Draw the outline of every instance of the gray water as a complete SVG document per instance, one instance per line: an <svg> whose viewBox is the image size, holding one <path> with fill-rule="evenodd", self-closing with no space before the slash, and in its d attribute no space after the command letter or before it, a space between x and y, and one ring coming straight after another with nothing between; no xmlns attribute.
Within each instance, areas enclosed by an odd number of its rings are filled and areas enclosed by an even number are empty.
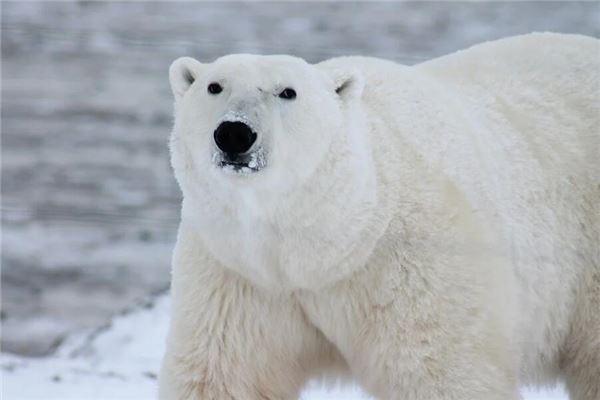
<svg viewBox="0 0 600 400"><path fill-rule="evenodd" d="M556 31L600 36L600 3L209 3L157 2L146 3L2 2L2 150L2 350L29 355L48 355L69 332L96 327L121 309L168 288L170 254L176 233L180 194L169 167L166 145L172 120L172 103L167 77L168 65L178 56L189 55L206 62L227 53L290 53L314 62L338 55L357 54L384 57L410 65L487 40L534 31Z"/></svg>

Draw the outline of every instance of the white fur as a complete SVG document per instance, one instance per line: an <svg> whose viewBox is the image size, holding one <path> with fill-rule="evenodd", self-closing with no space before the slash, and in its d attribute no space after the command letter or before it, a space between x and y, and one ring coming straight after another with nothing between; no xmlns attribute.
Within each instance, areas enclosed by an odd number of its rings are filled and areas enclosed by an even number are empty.
<svg viewBox="0 0 600 400"><path fill-rule="evenodd" d="M294 399L310 376L330 373L354 377L377 398L410 400L459 399L518 399L520 384L549 382L562 373L573 400L600 399L600 45L597 39L569 35L533 34L492 42L412 67L372 58L344 57L313 65L289 56L231 55L206 65L188 58L175 61L170 72L176 115L171 145L173 167L184 195L181 224L173 262L173 317L160 383L161 399ZM238 173L221 169L212 160L216 151L212 133L222 120L242 120L256 130L265 168L255 173ZM298 98L288 101L277 96L284 87L294 87ZM212 96L205 90L210 82L220 82L224 92Z"/></svg>

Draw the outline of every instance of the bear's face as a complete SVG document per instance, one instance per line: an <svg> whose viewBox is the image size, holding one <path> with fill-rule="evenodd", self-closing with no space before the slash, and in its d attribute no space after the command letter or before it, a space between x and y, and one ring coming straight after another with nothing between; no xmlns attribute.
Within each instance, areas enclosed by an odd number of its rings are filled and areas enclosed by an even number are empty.
<svg viewBox="0 0 600 400"><path fill-rule="evenodd" d="M193 170L195 182L189 182L192 186L214 191L216 187L259 187L273 195L277 192L289 192L301 186L323 161L328 151L334 151L344 120L344 110L347 104L360 96L362 81L354 73L325 71L294 57L280 56L229 55L210 64L204 64L187 57L176 60L170 68L170 80L175 99L176 118L172 141L173 165L177 174L179 169ZM178 176L185 194L187 183Z"/></svg>
<svg viewBox="0 0 600 400"><path fill-rule="evenodd" d="M335 264L363 227L359 222L349 227L347 221L363 221L364 210L373 203L372 165L360 98L364 81L358 72L327 69L323 66L310 65L298 58L283 56L230 55L204 65L192 58L180 58L170 68L170 80L175 99L175 124L170 143L173 168L183 193L182 221L194 228L209 252L220 262L256 282L269 287L305 287L326 282L341 271L324 268ZM331 245L331 236L346 238L334 242L341 248ZM306 265L322 272L309 274L305 270Z"/></svg>

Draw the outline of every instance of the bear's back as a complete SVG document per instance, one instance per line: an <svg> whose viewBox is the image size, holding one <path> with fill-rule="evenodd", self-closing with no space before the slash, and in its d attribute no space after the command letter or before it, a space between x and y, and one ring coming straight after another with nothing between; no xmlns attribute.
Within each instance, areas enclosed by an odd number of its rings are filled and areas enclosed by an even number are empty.
<svg viewBox="0 0 600 400"><path fill-rule="evenodd" d="M545 168L560 170L581 170L600 154L600 111L598 107L600 100L600 40L584 36L547 33L538 33L513 37L483 44L420 64L414 67L433 78L441 81L477 108L504 121L520 134L532 156Z"/></svg>

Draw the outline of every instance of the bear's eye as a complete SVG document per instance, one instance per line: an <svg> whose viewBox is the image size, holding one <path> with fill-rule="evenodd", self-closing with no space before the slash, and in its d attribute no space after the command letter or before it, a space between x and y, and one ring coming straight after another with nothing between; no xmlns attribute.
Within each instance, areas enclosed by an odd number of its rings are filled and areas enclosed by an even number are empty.
<svg viewBox="0 0 600 400"><path fill-rule="evenodd" d="M214 95L221 93L223 89L221 85L213 82L209 84L207 89L210 94L216 94Z"/></svg>
<svg viewBox="0 0 600 400"><path fill-rule="evenodd" d="M296 93L294 89L290 88L285 88L279 95L280 98L290 100L296 98Z"/></svg>

